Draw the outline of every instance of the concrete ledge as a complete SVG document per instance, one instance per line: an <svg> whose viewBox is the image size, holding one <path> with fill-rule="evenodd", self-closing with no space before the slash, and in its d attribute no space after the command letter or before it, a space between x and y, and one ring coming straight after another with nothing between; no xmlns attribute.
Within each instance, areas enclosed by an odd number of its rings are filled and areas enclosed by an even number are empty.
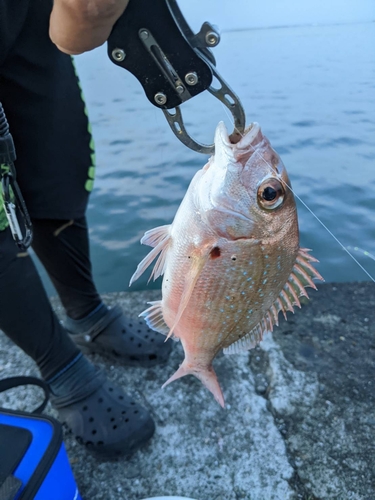
<svg viewBox="0 0 375 500"><path fill-rule="evenodd" d="M86 500L139 500L146 497L165 495L182 495L200 500L266 500L313 499L373 500L375 494L375 285L370 282L320 285L319 292L309 292L312 299L293 315L267 336L260 347L245 355L217 358L215 367L226 398L227 407L224 411L194 377L186 377L161 390L161 385L182 361L182 348L177 344L167 365L146 370L122 367L120 362L115 365L98 356L93 358L95 363L105 368L110 378L120 384L151 410L157 424L156 434L151 443L128 460L100 463L87 454L70 436L66 436L67 449L81 493ZM17 374L36 374L35 364L0 333L0 378ZM135 315L144 309L146 301L158 299L159 291L147 291L136 293L117 293L103 296L109 304L118 303ZM17 389L0 396L0 405L31 409L38 399L37 389ZM58 301L53 301L58 314L62 313ZM47 413L54 414L50 406Z"/></svg>

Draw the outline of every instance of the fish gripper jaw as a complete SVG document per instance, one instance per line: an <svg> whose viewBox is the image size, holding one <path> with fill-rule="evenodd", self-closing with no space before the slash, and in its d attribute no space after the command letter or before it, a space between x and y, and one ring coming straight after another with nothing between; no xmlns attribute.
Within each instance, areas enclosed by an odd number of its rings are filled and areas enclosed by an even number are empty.
<svg viewBox="0 0 375 500"><path fill-rule="evenodd" d="M116 23L108 40L108 55L112 62L132 73L141 84L149 101L155 106L162 110L173 132L180 141L192 150L206 154L213 154L215 145L204 145L191 138L184 125L180 105L206 90L220 100L230 111L234 119L234 130L232 137L243 134L245 126L245 114L238 98L216 70L216 61L210 49L219 43L220 36L216 28L206 21L195 35L181 13L176 0L130 0L125 12ZM219 88L213 87L212 82L214 77L219 84Z"/></svg>

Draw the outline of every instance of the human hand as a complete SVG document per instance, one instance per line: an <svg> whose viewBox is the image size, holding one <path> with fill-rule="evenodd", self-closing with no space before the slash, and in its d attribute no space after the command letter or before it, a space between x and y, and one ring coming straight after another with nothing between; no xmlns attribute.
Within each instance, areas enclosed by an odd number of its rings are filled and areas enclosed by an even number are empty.
<svg viewBox="0 0 375 500"><path fill-rule="evenodd" d="M79 54L93 49L103 44L108 38L114 24L122 14L128 4L129 0L54 0L53 8L50 19L50 26L49 33L51 39L62 52L73 55Z"/></svg>

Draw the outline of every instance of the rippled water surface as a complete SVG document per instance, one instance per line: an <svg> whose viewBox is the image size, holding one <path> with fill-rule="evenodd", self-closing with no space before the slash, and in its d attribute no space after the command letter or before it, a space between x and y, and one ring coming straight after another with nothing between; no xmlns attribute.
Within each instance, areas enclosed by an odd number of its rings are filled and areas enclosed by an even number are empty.
<svg viewBox="0 0 375 500"><path fill-rule="evenodd" d="M248 122L257 120L286 165L295 192L345 246L358 247L375 254L375 23L346 25L255 30L222 33L222 42L215 50L218 69L241 98L247 114ZM149 250L138 242L145 231L159 225L170 223L194 173L204 165L205 157L189 150L180 144L170 131L161 112L150 105L137 81L130 74L110 64L104 48L76 59L90 115L97 151L97 177L88 212L90 224L92 257L97 285L101 292L126 290L130 278L138 263ZM369 279L303 205L298 203L302 245L314 249L314 255L322 262L318 268L327 281L348 281ZM212 141L214 130L219 120L230 122L222 106L207 92L183 106L185 121L191 134L205 142ZM355 257L375 277L375 262L354 250ZM133 290L146 288L146 276L133 285Z"/></svg>

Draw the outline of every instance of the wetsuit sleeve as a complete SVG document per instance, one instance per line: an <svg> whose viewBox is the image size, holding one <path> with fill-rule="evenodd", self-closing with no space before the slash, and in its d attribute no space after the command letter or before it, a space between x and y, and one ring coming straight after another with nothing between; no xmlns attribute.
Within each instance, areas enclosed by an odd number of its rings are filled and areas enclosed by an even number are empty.
<svg viewBox="0 0 375 500"><path fill-rule="evenodd" d="M31 0L0 0L0 68L15 42L18 36L21 31L25 21L30 1Z"/></svg>

